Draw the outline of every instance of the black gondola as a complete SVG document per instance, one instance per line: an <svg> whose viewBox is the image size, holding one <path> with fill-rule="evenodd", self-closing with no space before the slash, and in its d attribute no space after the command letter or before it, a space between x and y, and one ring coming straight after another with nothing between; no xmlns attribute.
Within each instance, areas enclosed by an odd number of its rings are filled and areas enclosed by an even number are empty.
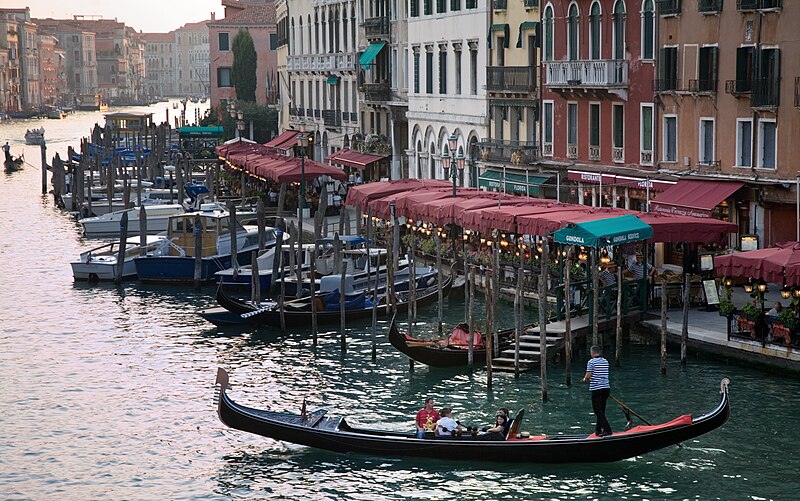
<svg viewBox="0 0 800 501"><path fill-rule="evenodd" d="M460 437L418 438L412 431L408 433L356 428L349 425L344 418L328 417L324 410L298 414L261 410L242 406L231 400L227 393L228 373L220 367L217 374L215 394L219 417L224 424L232 428L287 442L339 452L353 452L385 456L414 456L428 458L539 463L612 462L634 457L686 441L719 428L727 421L730 415L728 392L729 379L723 379L720 384L720 401L714 409L700 416L684 415L666 423L650 426L635 426L629 430L602 437L594 435L547 435L523 437L518 434L523 417L522 411L517 415L506 440L481 440L470 435Z"/></svg>
<svg viewBox="0 0 800 501"><path fill-rule="evenodd" d="M244 301L238 300L227 295L220 287L217 292L217 299L221 307L198 311L198 315L218 326L241 325L258 325L281 326L281 313L274 304L258 309ZM311 327L311 298L306 298L284 302L284 319L287 327ZM436 300L438 296L438 289L435 285L417 291L416 301L418 305L428 304ZM340 322L340 310L336 307L332 311L321 308L317 311L317 320L319 324ZM354 319L367 318L372 315L372 306L368 303L361 307L346 309L346 316L348 320ZM402 308L409 301L409 292L396 292L398 300L397 307ZM380 317L386 314L385 296L380 295L377 313ZM442 285L443 295L447 296L453 277L449 274ZM373 295L368 292L368 300Z"/></svg>
<svg viewBox="0 0 800 501"><path fill-rule="evenodd" d="M21 169L23 165L24 161L24 157L25 156L21 155L15 158L13 157L7 160L4 160L4 167L6 172L12 172Z"/></svg>
<svg viewBox="0 0 800 501"><path fill-rule="evenodd" d="M389 332L389 341L395 348L417 362L433 367L452 367L468 365L468 349L461 347L455 347L448 345L446 339L432 341L415 338L399 331L393 317ZM500 341L500 349L510 346L513 342L515 328L498 331L498 337ZM473 348L473 359L475 365L483 365L486 361L486 348Z"/></svg>

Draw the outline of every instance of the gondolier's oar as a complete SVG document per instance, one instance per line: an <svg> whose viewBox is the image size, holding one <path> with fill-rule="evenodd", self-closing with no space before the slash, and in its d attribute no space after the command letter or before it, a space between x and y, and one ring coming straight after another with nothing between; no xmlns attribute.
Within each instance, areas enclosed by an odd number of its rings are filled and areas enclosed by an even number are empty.
<svg viewBox="0 0 800 501"><path fill-rule="evenodd" d="M625 414L628 421L626 426L626 430L630 428L631 421L630 414L632 414L649 426L653 425L639 414L623 403L612 395L609 397L620 406ZM681 448L683 447L681 443L677 443L676 445Z"/></svg>

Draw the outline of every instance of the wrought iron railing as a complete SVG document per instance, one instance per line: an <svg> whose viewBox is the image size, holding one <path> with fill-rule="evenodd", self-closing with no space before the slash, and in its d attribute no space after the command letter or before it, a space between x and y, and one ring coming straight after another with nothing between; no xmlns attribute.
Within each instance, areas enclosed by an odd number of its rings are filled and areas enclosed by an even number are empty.
<svg viewBox="0 0 800 501"><path fill-rule="evenodd" d="M368 39L379 39L388 38L390 34L390 25L389 18L385 16L380 16L366 19L363 24L365 35Z"/></svg>
<svg viewBox="0 0 800 501"><path fill-rule="evenodd" d="M507 7L507 0L493 0L493 8L496 10L505 10Z"/></svg>
<svg viewBox="0 0 800 501"><path fill-rule="evenodd" d="M698 7L698 11L702 13L714 13L722 11L723 4L723 0L699 0Z"/></svg>
<svg viewBox="0 0 800 501"><path fill-rule="evenodd" d="M777 107L779 103L780 80L776 78L763 78L753 80L751 96L751 107Z"/></svg>
<svg viewBox="0 0 800 501"><path fill-rule="evenodd" d="M392 93L390 85L386 83L369 83L362 86L362 90L365 95L365 101L382 102L391 100Z"/></svg>
<svg viewBox="0 0 800 501"><path fill-rule="evenodd" d="M729 94L738 95L748 94L751 92L752 82L750 79L744 79L740 80L727 80L725 86L725 92Z"/></svg>
<svg viewBox="0 0 800 501"><path fill-rule="evenodd" d="M487 72L487 78L486 87L488 91L530 92L536 91L536 81L534 67L530 66L517 67L497 66L490 66L486 68Z"/></svg>
<svg viewBox="0 0 800 501"><path fill-rule="evenodd" d="M673 15L681 13L681 0L658 0L659 12L660 15Z"/></svg>
<svg viewBox="0 0 800 501"><path fill-rule="evenodd" d="M693 79L689 81L689 92L705 92L716 93L718 81L717 80L699 79Z"/></svg>
<svg viewBox="0 0 800 501"><path fill-rule="evenodd" d="M337 110L323 110L322 113L323 122L326 127L336 127L341 126L341 111Z"/></svg>
<svg viewBox="0 0 800 501"><path fill-rule="evenodd" d="M494 140L490 139L479 142L479 146L483 149L485 160L493 161L508 162L516 164L530 164L539 159L539 151L538 144L534 142L503 140Z"/></svg>
<svg viewBox="0 0 800 501"><path fill-rule="evenodd" d="M664 79L658 79L654 80L653 86L655 92L677 91L681 90L681 83L680 79L674 78L668 78Z"/></svg>

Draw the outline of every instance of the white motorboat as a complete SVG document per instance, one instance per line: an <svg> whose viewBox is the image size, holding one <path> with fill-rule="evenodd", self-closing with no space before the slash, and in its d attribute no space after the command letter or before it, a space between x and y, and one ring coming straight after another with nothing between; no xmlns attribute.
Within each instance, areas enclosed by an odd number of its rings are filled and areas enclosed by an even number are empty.
<svg viewBox="0 0 800 501"><path fill-rule="evenodd" d="M140 207L134 207L104 214L100 216L85 218L78 221L82 225L85 235L90 236L118 234L120 230L120 223L124 214L128 213L128 234L136 234L140 233ZM186 209L180 204L159 204L155 205L143 205L147 218L147 234L153 234L167 231L169 217L174 215L183 213Z"/></svg>
<svg viewBox="0 0 800 501"><path fill-rule="evenodd" d="M108 281L115 280L117 271L117 265L119 253L119 242L111 242L82 253L79 260L71 262L74 279L78 281ZM154 236L147 236L147 242L142 245L138 236L132 237L126 241L125 255L123 264L122 279L135 278L136 270L133 259L139 256L150 255L161 255L168 252L169 244L165 236Z"/></svg>
<svg viewBox="0 0 800 501"><path fill-rule="evenodd" d="M44 140L44 135L45 131L43 127L38 128L40 129L30 129L26 131L25 136L25 141L27 145L41 145Z"/></svg>

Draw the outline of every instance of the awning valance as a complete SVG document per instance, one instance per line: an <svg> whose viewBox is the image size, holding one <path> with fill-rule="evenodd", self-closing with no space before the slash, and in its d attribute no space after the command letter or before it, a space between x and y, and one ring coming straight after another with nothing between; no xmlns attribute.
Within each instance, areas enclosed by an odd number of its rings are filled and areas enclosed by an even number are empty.
<svg viewBox="0 0 800 501"><path fill-rule="evenodd" d="M624 244L648 239L653 236L653 228L632 215L623 215L623 216L607 218L586 222L577 223L561 229L554 232L554 241L558 243L595 247Z"/></svg>
<svg viewBox="0 0 800 501"><path fill-rule="evenodd" d="M374 43L369 45L361 55L359 59L359 62L362 67L366 67L371 66L374 60L386 44L382 42L380 43Z"/></svg>
<svg viewBox="0 0 800 501"><path fill-rule="evenodd" d="M645 190L649 187L650 191L665 191L676 184L672 181L658 180L621 175L569 170L568 173L568 180L592 184L600 184L602 176L602 185L609 186L625 187Z"/></svg>
<svg viewBox="0 0 800 501"><path fill-rule="evenodd" d="M329 163L343 165L356 168L362 170L367 166L384 159L384 156L375 154L358 152L358 151L347 148L338 150L326 158Z"/></svg>
<svg viewBox="0 0 800 501"><path fill-rule="evenodd" d="M520 24L519 28L519 32L518 41L516 47L521 49L523 46L523 31L528 30L536 30L538 23L533 21L525 21ZM536 41L537 48L539 45L538 38Z"/></svg>
<svg viewBox="0 0 800 501"><path fill-rule="evenodd" d="M678 215L698 217L711 217L712 210L719 204L743 186L742 182L691 180L685 179L679 181L673 186L658 196L651 204L651 211Z"/></svg>
<svg viewBox="0 0 800 501"><path fill-rule="evenodd" d="M269 148L274 148L286 151L290 149L297 144L297 137L301 132L294 130L287 130L263 145Z"/></svg>
<svg viewBox="0 0 800 501"><path fill-rule="evenodd" d="M490 32L488 36L488 47L491 48L492 44L493 33L497 31L503 31L504 35L503 44L504 49L509 47L509 40L510 32L508 24L492 24L490 27Z"/></svg>
<svg viewBox="0 0 800 501"><path fill-rule="evenodd" d="M340 78L340 77L333 75L327 77L327 84L331 85L335 85L339 82Z"/></svg>
<svg viewBox="0 0 800 501"><path fill-rule="evenodd" d="M478 186L490 189L495 189L510 193L520 193L537 197L541 195L541 185L550 179L551 176L531 175L527 176L513 173L505 173L493 170L489 170L480 175L478 181Z"/></svg>

